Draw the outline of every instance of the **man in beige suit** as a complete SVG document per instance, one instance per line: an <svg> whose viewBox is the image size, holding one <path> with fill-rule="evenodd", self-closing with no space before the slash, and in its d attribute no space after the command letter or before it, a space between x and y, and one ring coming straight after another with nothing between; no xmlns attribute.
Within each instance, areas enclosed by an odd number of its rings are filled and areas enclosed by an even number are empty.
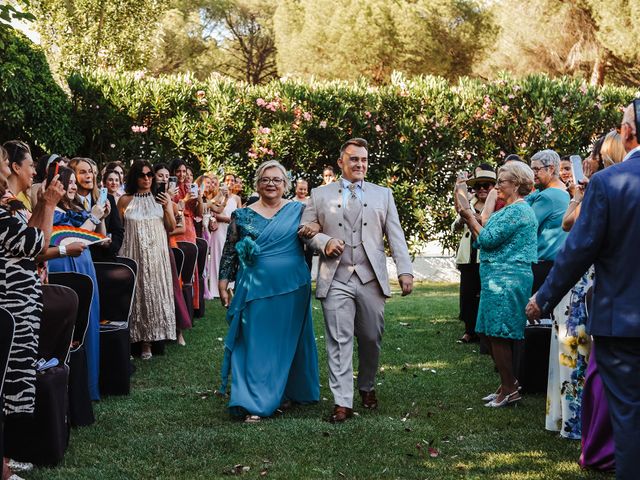
<svg viewBox="0 0 640 480"><path fill-rule="evenodd" d="M312 190L307 206L302 217L300 233L302 237L314 235L311 223L320 224L320 233L305 241L321 254L315 295L322 300L325 323L330 387L334 396L334 409L329 421L342 422L353 416L353 338L357 336L359 359L358 386L364 408L376 408L378 404L374 388L384 324L384 309L386 298L390 296L390 290L384 246L385 235L396 264L403 296L410 294L413 286L412 265L391 190L364 181L368 166L368 145L364 139L355 138L346 142L341 148L338 162L342 175L338 181Z"/></svg>

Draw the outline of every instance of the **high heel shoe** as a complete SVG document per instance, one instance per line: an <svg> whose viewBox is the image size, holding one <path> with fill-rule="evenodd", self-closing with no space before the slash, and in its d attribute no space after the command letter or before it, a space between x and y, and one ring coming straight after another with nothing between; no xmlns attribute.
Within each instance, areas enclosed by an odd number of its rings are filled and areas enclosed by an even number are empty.
<svg viewBox="0 0 640 480"><path fill-rule="evenodd" d="M486 396L481 399L483 400L481 401L488 402L495 400L498 396L500 392L501 388L500 386L497 391ZM517 386L517 390L518 392L522 390L522 386L520 386L519 382L517 379L514 383L515 386Z"/></svg>
<svg viewBox="0 0 640 480"><path fill-rule="evenodd" d="M502 401L498 402L495 399L485 404L485 407L494 408L500 408L508 406L514 404L518 402L522 399L518 390L517 390L505 396Z"/></svg>

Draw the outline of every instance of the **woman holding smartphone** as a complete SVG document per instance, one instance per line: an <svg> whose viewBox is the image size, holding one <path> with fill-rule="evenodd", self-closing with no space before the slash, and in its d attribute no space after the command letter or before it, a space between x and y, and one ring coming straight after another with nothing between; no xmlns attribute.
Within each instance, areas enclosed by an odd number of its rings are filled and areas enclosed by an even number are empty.
<svg viewBox="0 0 640 480"><path fill-rule="evenodd" d="M178 194L172 200L178 204L179 208L182 212L185 231L181 234L175 236L176 241L185 241L196 244L196 237L195 218L203 216L203 200L197 190L197 186L192 183L193 179L193 173L189 174L190 169L184 160L180 159L175 159L171 165L171 174L177 177ZM198 282L193 281L193 305L194 309L199 309L199 287ZM196 265L193 278L197 278L200 273Z"/></svg>
<svg viewBox="0 0 640 480"><path fill-rule="evenodd" d="M135 260L138 264L138 273L135 298L130 323L130 343L142 342L141 359L146 360L152 359L151 342L176 339L176 321L174 295L171 280L171 269L168 250L167 233L177 228L172 203L166 192L154 196L155 186L155 173L150 163L145 160L138 160L131 166L126 183L126 193L117 204L124 221L125 235L120 254Z"/></svg>

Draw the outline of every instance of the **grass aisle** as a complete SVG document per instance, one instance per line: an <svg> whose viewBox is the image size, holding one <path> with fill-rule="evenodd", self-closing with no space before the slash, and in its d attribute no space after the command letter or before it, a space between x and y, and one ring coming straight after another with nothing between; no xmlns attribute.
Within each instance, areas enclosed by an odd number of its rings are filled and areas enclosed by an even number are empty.
<svg viewBox="0 0 640 480"><path fill-rule="evenodd" d="M496 388L498 380L488 357L479 355L477 345L460 345L455 342L463 330L457 318L457 285L420 285L409 298L394 296L387 306L387 320L377 389L381 407L376 413L359 410L359 417L338 427L324 421L333 405L327 383L322 316L318 302L314 302L314 317L321 366L322 400L317 406L295 408L284 416L249 426L230 420L223 400L211 394L217 385L226 329L221 306L215 302L208 302L206 318L197 320L194 329L186 334L187 347L169 346L165 355L143 363L138 360L130 397L108 397L95 406L97 422L91 427L72 430L70 446L63 464L55 469L38 469L24 476L29 479L199 479L228 478L237 464L250 469L240 474L246 478L309 479L446 479L469 478L506 479L549 479L602 478L606 476L582 472L577 465L579 442L563 440L543 428L545 399L541 395L529 396L516 408L487 410L479 399ZM428 446L437 450L437 457L430 457Z"/></svg>

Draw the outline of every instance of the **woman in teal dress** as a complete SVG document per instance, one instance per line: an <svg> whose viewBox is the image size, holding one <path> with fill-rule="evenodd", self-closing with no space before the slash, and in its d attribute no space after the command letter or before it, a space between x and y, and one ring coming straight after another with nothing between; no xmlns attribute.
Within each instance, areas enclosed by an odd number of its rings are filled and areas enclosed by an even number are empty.
<svg viewBox="0 0 640 480"><path fill-rule="evenodd" d="M511 346L512 340L523 340L526 323L525 308L531 292L533 277L531 266L537 259L537 221L533 210L523 199L531 190L533 183L533 171L523 162L509 162L500 168L496 187L498 198L504 201L506 206L491 216L484 227L476 220L466 198L466 185L460 182L456 188L456 202L459 213L477 239L476 244L480 251L480 267L481 289L479 309L475 332L488 337L492 355L500 375L501 384L496 392L483 398L489 407L503 407L521 400L518 384L513 372Z"/></svg>
<svg viewBox="0 0 640 480"><path fill-rule="evenodd" d="M222 257L219 278L220 297L224 306L228 307L227 318L229 330L225 340L221 393L226 391L229 373L232 377L229 407L233 416L244 416L246 422L255 422L272 415L280 406L289 403L309 404L319 401L318 361L311 312L311 277L297 233L304 204L283 199L283 194L288 190L289 180L284 167L274 160L262 164L257 170L255 187L261 198L250 206L233 212ZM232 302L228 291L229 283L236 281Z"/></svg>
<svg viewBox="0 0 640 480"><path fill-rule="evenodd" d="M84 343L86 349L87 359L89 393L92 400L100 400L99 387L99 331L100 313L99 294L96 273L89 248L84 248L79 256L70 255L52 259L47 262L47 268L49 272L75 272L87 275L93 280L93 292L89 320ZM54 212L53 226L62 226L80 227L86 230L105 232L102 219L107 213L102 206L94 205L91 212L86 212L76 200L76 184L75 175L72 170L66 167L59 167L60 179L67 193Z"/></svg>

